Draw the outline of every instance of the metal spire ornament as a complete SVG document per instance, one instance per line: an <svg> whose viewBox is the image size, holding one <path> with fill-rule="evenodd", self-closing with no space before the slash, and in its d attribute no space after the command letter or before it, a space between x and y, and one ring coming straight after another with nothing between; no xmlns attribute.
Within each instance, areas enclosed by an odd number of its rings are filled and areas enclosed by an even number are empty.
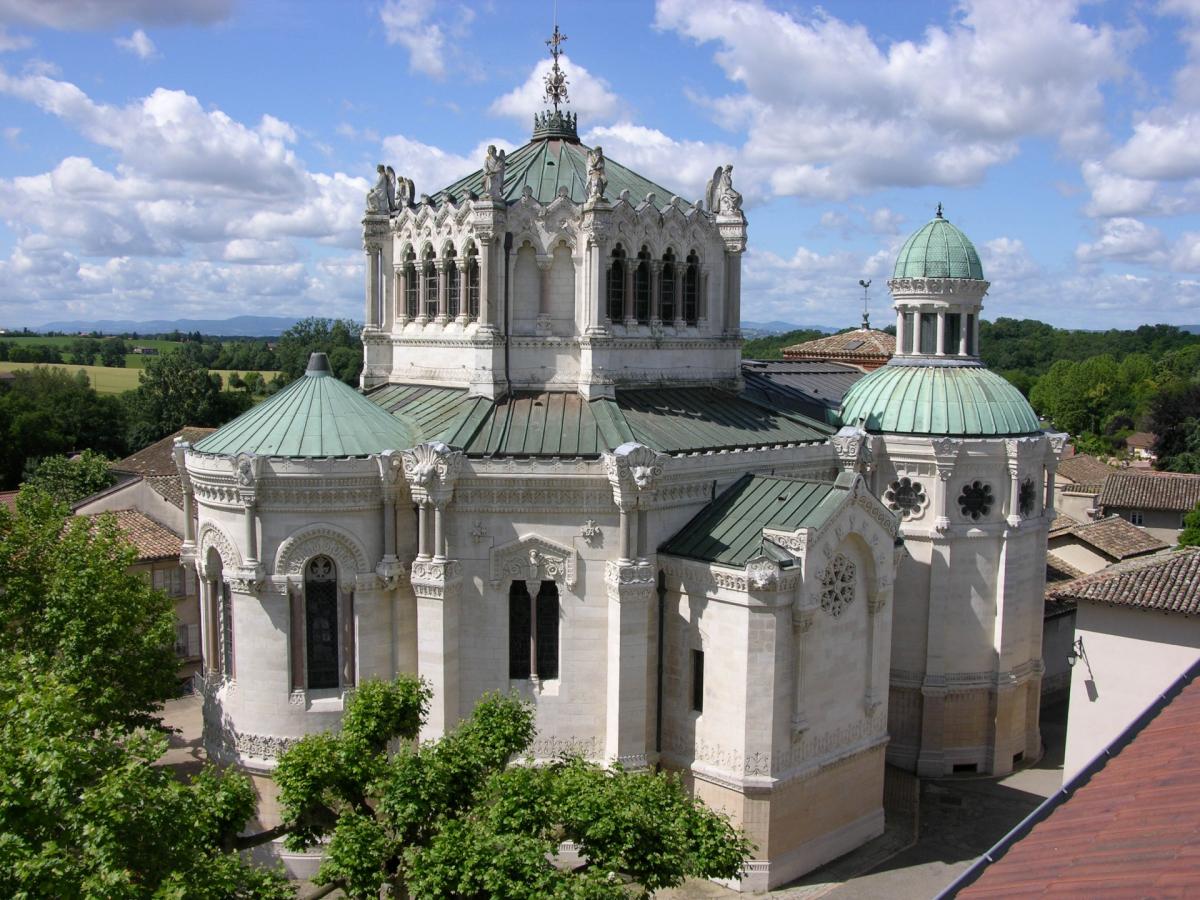
<svg viewBox="0 0 1200 900"><path fill-rule="evenodd" d="M553 36L545 42L550 49L553 61L551 70L545 77L545 97L553 106L555 113L559 112L559 105L568 102L567 79L559 65L559 58L562 52L560 46L568 37L561 33L555 21Z"/></svg>

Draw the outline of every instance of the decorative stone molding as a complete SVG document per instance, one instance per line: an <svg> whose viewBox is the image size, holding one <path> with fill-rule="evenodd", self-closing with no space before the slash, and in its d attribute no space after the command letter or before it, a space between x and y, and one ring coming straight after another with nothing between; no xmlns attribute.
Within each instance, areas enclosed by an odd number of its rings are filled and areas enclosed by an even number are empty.
<svg viewBox="0 0 1200 900"><path fill-rule="evenodd" d="M570 588L575 585L577 553L574 549L561 545L535 534L527 534L513 542L493 548L489 554L490 586L497 591L506 581L519 580L532 581L553 580Z"/></svg>
<svg viewBox="0 0 1200 900"><path fill-rule="evenodd" d="M469 532L473 543L478 544L486 538L490 536L483 524L482 520L476 520Z"/></svg>
<svg viewBox="0 0 1200 900"><path fill-rule="evenodd" d="M644 445L634 442L628 442L619 446L611 453L603 454L602 459L613 493L614 501L625 509L640 507L640 495L654 490L656 480L662 476L664 466L670 458Z"/></svg>
<svg viewBox="0 0 1200 900"><path fill-rule="evenodd" d="M567 756L577 756L587 759L599 759L604 755L603 738L595 735L586 737L573 736L546 736L538 735L530 746L528 754L536 759L555 759Z"/></svg>
<svg viewBox="0 0 1200 900"><path fill-rule="evenodd" d="M611 560L606 563L605 572L605 581L610 601L621 603L636 601L648 602L654 595L657 584L654 567L648 563L636 562L624 564Z"/></svg>
<svg viewBox="0 0 1200 900"><path fill-rule="evenodd" d="M260 565L251 567L239 567L231 571L226 571L226 578L233 592L245 594L257 594L264 588L266 576L263 569Z"/></svg>
<svg viewBox="0 0 1200 900"><path fill-rule="evenodd" d="M449 499L453 492L454 483L462 466L463 454L440 442L426 442L401 452L405 478L409 482L414 500L419 501L430 500L436 503Z"/></svg>
<svg viewBox="0 0 1200 900"><path fill-rule="evenodd" d="M836 619L854 601L857 591L857 567L853 561L838 552L823 571L820 577L821 591L820 607Z"/></svg>
<svg viewBox="0 0 1200 900"><path fill-rule="evenodd" d="M358 538L348 530L329 523L318 523L299 530L281 543L277 551L273 571L275 575L300 579L308 560L317 555L328 555L338 565L339 582L353 584L356 575L372 573L366 552Z"/></svg>
<svg viewBox="0 0 1200 900"><path fill-rule="evenodd" d="M874 466L874 456L869 435L860 427L850 425L842 427L830 441L842 469L846 471L869 472Z"/></svg>
<svg viewBox="0 0 1200 900"><path fill-rule="evenodd" d="M592 547L596 547L602 543L603 531L594 519L587 519L583 526L580 535L587 544Z"/></svg>
<svg viewBox="0 0 1200 900"><path fill-rule="evenodd" d="M205 523L201 527L197 543L197 556L201 577L210 578L216 574L209 568L209 551L214 548L221 560L222 569L227 572L242 568L242 558L235 545L221 530L211 523Z"/></svg>
<svg viewBox="0 0 1200 900"><path fill-rule="evenodd" d="M386 450L376 458L379 469L381 481L386 489L394 489L399 482L400 477L404 470L402 454L395 450Z"/></svg>
<svg viewBox="0 0 1200 900"><path fill-rule="evenodd" d="M897 298L903 295L941 295L970 300L981 300L986 293L990 282L973 279L943 278L894 278L887 281L889 291Z"/></svg>
<svg viewBox="0 0 1200 900"><path fill-rule="evenodd" d="M947 437L932 439L931 443L936 460L938 476L942 481L948 481L951 476L963 445L962 439Z"/></svg>

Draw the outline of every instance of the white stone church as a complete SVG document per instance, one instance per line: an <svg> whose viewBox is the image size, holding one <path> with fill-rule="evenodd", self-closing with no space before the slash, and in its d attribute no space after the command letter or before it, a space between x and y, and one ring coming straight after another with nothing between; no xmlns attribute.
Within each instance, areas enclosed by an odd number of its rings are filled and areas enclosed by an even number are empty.
<svg viewBox="0 0 1200 900"><path fill-rule="evenodd" d="M978 361L978 320L987 286L974 246L940 214L905 244L889 284L897 311L897 355L845 395L839 418L754 399L742 389L739 280L748 227L729 165L717 170L703 200L687 201L579 142L575 117L556 105L535 118L531 141L507 156L490 151L481 169L430 195L383 167L365 206L365 363L359 392L339 382L316 353L304 378L195 444L176 447L186 502L185 557L201 575L206 741L211 756L266 774L291 740L338 726L346 696L361 680L416 672L434 688L426 738L453 728L485 691L515 691L537 707L536 758L576 752L596 761L679 770L696 794L744 826L757 848L740 887L778 886L882 833L884 760L928 776L965 771L1002 773L1037 753L1044 561L1061 435L1046 435L1023 397Z"/></svg>

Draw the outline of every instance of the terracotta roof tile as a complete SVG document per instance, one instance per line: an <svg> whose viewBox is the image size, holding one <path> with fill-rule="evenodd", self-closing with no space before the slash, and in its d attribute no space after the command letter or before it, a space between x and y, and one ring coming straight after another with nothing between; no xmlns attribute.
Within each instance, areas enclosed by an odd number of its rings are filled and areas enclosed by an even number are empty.
<svg viewBox="0 0 1200 900"><path fill-rule="evenodd" d="M1200 475L1140 470L1124 470L1111 475L1105 483L1097 502L1102 507L1111 507L1189 512L1200 500Z"/></svg>
<svg viewBox="0 0 1200 900"><path fill-rule="evenodd" d="M1072 529L1071 533L1089 545L1118 561L1168 548L1168 544L1154 537L1141 528L1130 523L1119 516L1113 515L1091 523L1079 525Z"/></svg>
<svg viewBox="0 0 1200 900"><path fill-rule="evenodd" d="M145 481L149 487L177 508L183 509L183 495L181 478L177 475L171 476L147 477Z"/></svg>
<svg viewBox="0 0 1200 900"><path fill-rule="evenodd" d="M1083 524L1077 520L1060 512L1056 516L1050 526L1049 533L1052 537L1056 532L1068 531Z"/></svg>
<svg viewBox="0 0 1200 900"><path fill-rule="evenodd" d="M975 898L1048 897L1180 897L1200 894L1200 755L1194 752L1195 735L1200 733L1200 686L1194 666L1178 694L1147 720L1099 769L1065 786L1065 798L1028 832L983 869L977 880L964 886L955 896Z"/></svg>
<svg viewBox="0 0 1200 900"><path fill-rule="evenodd" d="M11 510L15 510L16 498L19 491L7 491L3 492L0 492L0 505L6 506Z"/></svg>
<svg viewBox="0 0 1200 900"><path fill-rule="evenodd" d="M1103 570L1055 587L1048 592L1048 597L1056 601L1090 601L1133 608L1183 613L1188 616L1200 612L1200 548L1185 548L1140 557L1111 566Z"/></svg>
<svg viewBox="0 0 1200 900"><path fill-rule="evenodd" d="M1061 460L1056 467L1056 473L1075 484L1101 484L1118 469L1089 454L1078 454L1074 456Z"/></svg>
<svg viewBox="0 0 1200 900"><path fill-rule="evenodd" d="M176 432L147 446L127 457L112 463L111 468L123 472L127 472L149 476L178 476L173 456L173 446L177 437L193 444L217 429L204 427L185 427Z"/></svg>
<svg viewBox="0 0 1200 900"><path fill-rule="evenodd" d="M111 515L115 517L118 526L126 537L137 548L139 562L178 557L181 550L181 537L170 529L137 510L131 509L124 509L106 513L89 514L86 518L94 520L103 515Z"/></svg>
<svg viewBox="0 0 1200 900"><path fill-rule="evenodd" d="M1156 435L1146 432L1136 432L1126 437L1126 446L1130 448L1143 449L1151 452L1157 439Z"/></svg>
<svg viewBox="0 0 1200 900"><path fill-rule="evenodd" d="M782 352L785 360L820 359L854 361L861 360L877 362L889 360L895 352L895 337L883 331L859 328L855 330L832 335L784 348Z"/></svg>

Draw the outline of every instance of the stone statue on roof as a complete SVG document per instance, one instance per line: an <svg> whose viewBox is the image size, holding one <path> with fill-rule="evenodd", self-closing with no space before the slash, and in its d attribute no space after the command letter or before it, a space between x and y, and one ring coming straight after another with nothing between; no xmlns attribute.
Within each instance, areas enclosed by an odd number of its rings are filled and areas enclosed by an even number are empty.
<svg viewBox="0 0 1200 900"><path fill-rule="evenodd" d="M483 168L483 193L495 200L503 199L503 186L506 163L504 150L497 151L495 145L488 145Z"/></svg>
<svg viewBox="0 0 1200 900"><path fill-rule="evenodd" d="M708 209L712 212L724 215L736 215L740 213L743 199L741 194L732 187L732 165L727 163L724 167L718 166L707 185L705 199Z"/></svg>
<svg viewBox="0 0 1200 900"><path fill-rule="evenodd" d="M395 210L395 174L391 167L386 167L381 163L377 165L378 178L374 187L367 193L366 202L366 212L371 213L387 213Z"/></svg>
<svg viewBox="0 0 1200 900"><path fill-rule="evenodd" d="M598 145L587 152L587 177L586 200L603 199L607 183L605 172L605 162L602 147Z"/></svg>

